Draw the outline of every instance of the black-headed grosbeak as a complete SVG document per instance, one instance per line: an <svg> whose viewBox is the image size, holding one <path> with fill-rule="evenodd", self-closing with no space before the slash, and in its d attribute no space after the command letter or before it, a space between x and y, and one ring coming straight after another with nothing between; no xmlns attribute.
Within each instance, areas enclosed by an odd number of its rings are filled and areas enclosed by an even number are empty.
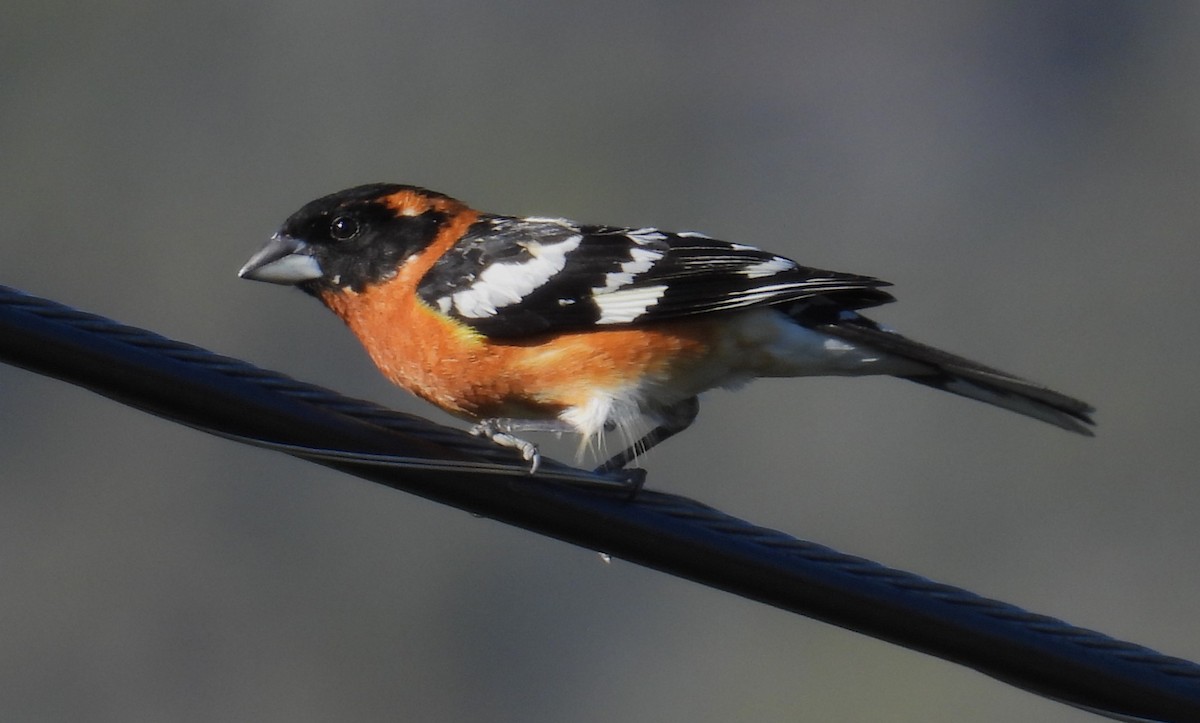
<svg viewBox="0 0 1200 723"><path fill-rule="evenodd" d="M477 422L474 431L520 451L536 470L537 447L515 435L528 431L574 431L588 441L615 427L631 442L633 428L644 417L656 424L651 431L597 469L615 471L652 446L689 426L698 412L697 395L713 387L735 387L754 378L823 375L892 375L1008 409L1090 436L1090 405L1014 376L910 340L860 315L858 310L893 301L878 278L807 268L779 255L697 234L579 224L564 219L503 216L479 212L449 196L409 185L377 184L356 187L312 201L296 212L239 273L244 278L299 286L345 320L387 379L456 416Z"/></svg>

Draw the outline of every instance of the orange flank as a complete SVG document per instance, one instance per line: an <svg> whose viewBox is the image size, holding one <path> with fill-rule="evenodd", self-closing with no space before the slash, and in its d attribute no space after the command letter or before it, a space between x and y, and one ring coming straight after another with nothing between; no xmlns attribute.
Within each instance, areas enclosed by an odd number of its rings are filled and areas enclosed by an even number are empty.
<svg viewBox="0 0 1200 723"><path fill-rule="evenodd" d="M566 408L584 406L601 390L622 391L634 380L666 380L678 373L678 367L700 360L710 348L713 329L708 319L640 327L540 335L507 342L486 339L465 325L438 313L410 292L431 256L415 256L392 280L357 293L328 294L323 300L361 340L375 364L389 380L454 415L474 420L499 417L524 419L555 418Z"/></svg>

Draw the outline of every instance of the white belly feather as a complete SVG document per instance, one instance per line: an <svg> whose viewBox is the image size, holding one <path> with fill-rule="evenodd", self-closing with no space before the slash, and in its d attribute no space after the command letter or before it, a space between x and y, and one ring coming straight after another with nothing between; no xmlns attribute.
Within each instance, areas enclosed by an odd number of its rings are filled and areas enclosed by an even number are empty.
<svg viewBox="0 0 1200 723"><path fill-rule="evenodd" d="M597 390L586 404L564 410L559 417L581 433L586 440L597 436L608 426L614 426L628 438L642 415L655 419L658 412L713 388L734 388L759 377L834 376L913 373L923 368L918 364L855 345L800 325L779 311L765 308L727 315L727 322L709 354L682 367L672 368L666 378L646 378L621 389Z"/></svg>

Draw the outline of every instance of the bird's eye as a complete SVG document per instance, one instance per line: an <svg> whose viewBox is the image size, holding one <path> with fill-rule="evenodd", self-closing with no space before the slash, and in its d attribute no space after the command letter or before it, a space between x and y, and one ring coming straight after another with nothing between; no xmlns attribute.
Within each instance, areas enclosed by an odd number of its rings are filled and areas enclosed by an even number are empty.
<svg viewBox="0 0 1200 723"><path fill-rule="evenodd" d="M360 225L357 220L349 216L336 216L330 223L330 234L333 239L339 241L346 241L351 239L358 235L360 231Z"/></svg>

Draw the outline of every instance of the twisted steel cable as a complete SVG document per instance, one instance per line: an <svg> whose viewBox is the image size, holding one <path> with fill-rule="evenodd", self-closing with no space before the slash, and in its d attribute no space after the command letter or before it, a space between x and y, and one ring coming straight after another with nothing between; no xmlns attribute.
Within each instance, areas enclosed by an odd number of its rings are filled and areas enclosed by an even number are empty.
<svg viewBox="0 0 1200 723"><path fill-rule="evenodd" d="M1023 689L1116 719L1144 721L1200 721L1200 666L937 582L751 524L684 497L646 490L631 500L626 487L610 479L547 459L535 476L515 453L461 432L312 385L152 333L0 286L0 360L67 381L147 412L221 436L277 450L389 486L959 663Z"/></svg>

